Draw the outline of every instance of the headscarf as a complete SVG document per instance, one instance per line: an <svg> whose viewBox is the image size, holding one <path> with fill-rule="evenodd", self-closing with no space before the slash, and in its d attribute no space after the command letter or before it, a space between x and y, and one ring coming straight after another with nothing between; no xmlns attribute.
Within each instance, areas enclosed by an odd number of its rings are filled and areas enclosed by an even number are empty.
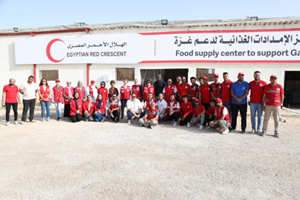
<svg viewBox="0 0 300 200"><path fill-rule="evenodd" d="M102 104L103 99L102 94L99 93L97 97L97 102L98 100L99 101L98 104L97 105L97 109L101 110L100 109ZM99 96L101 95L101 97L102 97L100 101L99 100Z"/></svg>
<svg viewBox="0 0 300 200"><path fill-rule="evenodd" d="M88 106L88 110L90 110L90 107L93 100L89 101L87 102L89 102ZM90 97L88 96L92 97L92 95L88 95L87 97Z"/></svg>
<svg viewBox="0 0 300 200"><path fill-rule="evenodd" d="M80 80L79 79L77 85L80 89L81 90L83 86L81 86L83 85L79 86L80 81L82 84L82 81Z"/></svg>
<svg viewBox="0 0 300 200"><path fill-rule="evenodd" d="M105 86L106 88L106 84L103 80L100 84L100 87L104 88ZM102 87L102 83L104 83L104 87Z"/></svg>
<svg viewBox="0 0 300 200"><path fill-rule="evenodd" d="M71 84L71 81L69 81L66 82L67 86L66 88L68 89L69 98L70 97L72 97L72 93L71 90L72 86L68 86L68 83L70 82Z"/></svg>
<svg viewBox="0 0 300 200"><path fill-rule="evenodd" d="M78 101L79 97L77 98L75 97L77 93L79 96L79 93L78 92L74 92L74 101L76 106L76 110L78 110L77 99Z"/></svg>

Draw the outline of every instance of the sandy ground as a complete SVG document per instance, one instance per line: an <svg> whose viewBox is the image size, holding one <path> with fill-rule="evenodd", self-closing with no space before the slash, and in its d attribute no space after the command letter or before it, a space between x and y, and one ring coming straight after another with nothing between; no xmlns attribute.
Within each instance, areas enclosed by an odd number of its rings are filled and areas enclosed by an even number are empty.
<svg viewBox="0 0 300 200"><path fill-rule="evenodd" d="M0 200L11 199L81 199L85 200L100 199L233 199L300 199L300 132L297 128L300 124L300 118L287 118L287 124L281 123L280 140L273 137L273 124L271 120L267 137L247 133L243 135L237 132L226 135L221 135L212 130L198 130L194 125L190 128L162 124L152 130L146 128L138 127L136 122L129 126L124 119L119 125L107 121L103 123L83 122L73 124L67 121L58 122L54 120L55 112L50 116L54 119L49 122L26 123L22 126L12 125L8 127L4 126L4 110L0 109ZM36 111L36 120L40 120L40 111ZM248 130L250 132L250 120L248 116Z"/></svg>

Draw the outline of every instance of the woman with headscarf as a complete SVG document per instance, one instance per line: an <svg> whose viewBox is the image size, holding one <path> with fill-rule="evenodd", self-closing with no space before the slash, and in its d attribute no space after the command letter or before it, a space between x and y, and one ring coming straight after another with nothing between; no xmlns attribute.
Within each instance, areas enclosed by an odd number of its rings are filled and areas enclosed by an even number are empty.
<svg viewBox="0 0 300 200"><path fill-rule="evenodd" d="M78 122L82 120L83 118L82 116L83 104L82 100L79 99L79 93L75 91L74 96L70 103L70 113L71 121L74 122Z"/></svg>
<svg viewBox="0 0 300 200"><path fill-rule="evenodd" d="M102 94L102 98L104 103L105 103L105 106L108 102L108 89L104 86L106 86L106 84L103 80L100 84L101 87L98 89L98 94Z"/></svg>
<svg viewBox="0 0 300 200"><path fill-rule="evenodd" d="M87 97L87 101L84 101L83 105L84 115L85 117L87 122L90 121L94 121L94 110L95 104L93 100L93 96L92 95L88 95Z"/></svg>
<svg viewBox="0 0 300 200"><path fill-rule="evenodd" d="M75 92L78 92L79 94L79 100L84 101L85 101L85 87L84 89L83 84L81 80L79 80L77 86L75 88Z"/></svg>
<svg viewBox="0 0 300 200"><path fill-rule="evenodd" d="M95 104L95 121L97 122L101 121L99 122L103 122L104 121L105 109L105 105L104 101L102 97L102 94L98 94L97 100Z"/></svg>
<svg viewBox="0 0 300 200"><path fill-rule="evenodd" d="M64 117L70 117L70 102L73 98L74 89L71 85L71 81L67 81L67 83L66 81L67 87L64 88L63 97L64 95Z"/></svg>

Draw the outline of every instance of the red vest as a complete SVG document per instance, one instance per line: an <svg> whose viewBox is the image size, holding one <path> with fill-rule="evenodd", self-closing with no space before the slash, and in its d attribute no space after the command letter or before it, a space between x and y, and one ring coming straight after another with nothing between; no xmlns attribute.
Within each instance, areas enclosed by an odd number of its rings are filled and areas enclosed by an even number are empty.
<svg viewBox="0 0 300 200"><path fill-rule="evenodd" d="M149 100L146 101L146 106L148 109L151 108L151 103L153 102L157 103L157 101L152 99L152 102L149 102Z"/></svg>
<svg viewBox="0 0 300 200"><path fill-rule="evenodd" d="M132 85L132 93L135 93L136 94L136 98L139 99L141 99L141 93L140 89L141 85L137 85L135 88L135 85Z"/></svg>
<svg viewBox="0 0 300 200"><path fill-rule="evenodd" d="M93 98L96 98L97 97L95 93L95 96L93 93L93 89L91 85L87 86L89 87L89 94L92 95ZM97 89L97 86L94 87Z"/></svg>
<svg viewBox="0 0 300 200"><path fill-rule="evenodd" d="M283 87L279 84L277 84L273 87L271 84L267 84L269 85L266 85L264 90L266 95L265 102L266 100L265 105L270 106L281 106L281 94L283 93L282 88Z"/></svg>
<svg viewBox="0 0 300 200"><path fill-rule="evenodd" d="M148 93L150 93L150 91L153 95L154 98L155 92L155 88L152 86L151 85L148 89L148 86L144 86L143 89L143 100L146 100L144 101L148 100Z"/></svg>
<svg viewBox="0 0 300 200"><path fill-rule="evenodd" d="M124 86L121 86L120 89L120 96L121 98L119 99L130 99L130 86L127 85L125 89Z"/></svg>
<svg viewBox="0 0 300 200"><path fill-rule="evenodd" d="M54 88L53 86L53 90L54 102L58 103L56 102L59 102L64 103L63 92L64 89L61 85L59 89L59 91L56 86Z"/></svg>
<svg viewBox="0 0 300 200"><path fill-rule="evenodd" d="M69 92L68 88L64 88L64 91L65 95L69 97ZM64 104L70 104L70 101L68 99L64 98ZM71 86L71 91L72 95L70 96L72 97L74 92L74 88L72 87Z"/></svg>
<svg viewBox="0 0 300 200"><path fill-rule="evenodd" d="M168 103L170 100L170 96L171 94L175 94L175 90L174 92L176 86L172 84L170 87L170 89L168 85L164 86L165 92L165 98Z"/></svg>
<svg viewBox="0 0 300 200"><path fill-rule="evenodd" d="M80 89L77 85L77 87L75 87L76 92L79 93L79 100L83 100L84 99L85 89L83 86L81 90Z"/></svg>
<svg viewBox="0 0 300 200"><path fill-rule="evenodd" d="M148 109L148 112L147 119L150 120L156 117L156 112L157 114L158 109L155 108L154 110ZM157 118L157 122L160 122L158 120Z"/></svg>
<svg viewBox="0 0 300 200"><path fill-rule="evenodd" d="M41 84L40 89L41 96L45 99L46 99L46 102L49 102L50 100L50 96L47 100L48 95L49 97L50 91L50 86L49 85L45 87L47 88L44 90L44 88ZM45 101L41 98L39 100L41 101Z"/></svg>
<svg viewBox="0 0 300 200"><path fill-rule="evenodd" d="M101 113L105 115L105 109L106 105L104 100L102 100L102 105L101 103L100 109ZM97 100L94 107L95 111L96 111L100 110L98 109L97 106L99 102L99 100Z"/></svg>
<svg viewBox="0 0 300 200"><path fill-rule="evenodd" d="M109 103L110 107L111 110L116 108L119 107L119 101L117 98L115 102L113 102L113 101L112 99Z"/></svg>
<svg viewBox="0 0 300 200"><path fill-rule="evenodd" d="M88 111L90 114L94 113L94 102L92 101L90 106L90 110L88 110L89 101L88 103L88 101L84 101L83 105L83 109L84 111Z"/></svg>
<svg viewBox="0 0 300 200"><path fill-rule="evenodd" d="M222 106L220 110L217 106L215 109L217 115L217 119L218 119L222 118L223 112L224 109L228 109L224 106ZM229 110L228 112L224 119L225 120L231 124L230 115L229 114Z"/></svg>
<svg viewBox="0 0 300 200"><path fill-rule="evenodd" d="M198 84L193 85L195 86L191 85L190 90L191 99L193 100L197 99L197 90Z"/></svg>
<svg viewBox="0 0 300 200"><path fill-rule="evenodd" d="M174 111L178 109L177 106L178 101L177 103L176 99L173 103L172 111ZM172 112L170 110L171 108L171 104L170 106L171 102L170 100L167 104L168 112L168 113Z"/></svg>
<svg viewBox="0 0 300 200"><path fill-rule="evenodd" d="M76 108L75 101L72 99L70 103L70 116L72 116L76 115L76 110L77 112ZM81 115L82 115L83 103L83 101L78 99L76 102L77 102L78 110L79 110Z"/></svg>
<svg viewBox="0 0 300 200"><path fill-rule="evenodd" d="M223 84L219 83L217 88L215 83L213 83L211 84L212 90L211 92L213 93L214 97L218 97L221 93L222 89L222 85Z"/></svg>

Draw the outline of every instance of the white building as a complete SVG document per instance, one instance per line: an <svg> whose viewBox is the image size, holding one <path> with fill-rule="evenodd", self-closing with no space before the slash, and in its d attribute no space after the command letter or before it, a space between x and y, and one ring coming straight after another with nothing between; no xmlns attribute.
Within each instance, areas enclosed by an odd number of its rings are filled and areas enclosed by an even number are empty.
<svg viewBox="0 0 300 200"><path fill-rule="evenodd" d="M257 70L261 71L263 80L268 82L271 74L277 75L279 83L283 85L286 93L286 102L293 103L300 103L300 17L287 17L285 18L265 18L257 19L253 18L226 20L218 20L172 21L165 25L161 21L102 24L78 24L63 26L37 28L0 30L0 88L8 83L9 78L15 78L17 86L28 79L28 75L35 75L37 84L43 76L53 83L57 77L61 80L63 87L68 79L75 85L78 80L82 80L85 86L91 80L95 80L98 87L101 81L105 81L109 87L109 80L115 80L118 88L122 85L122 80L127 77L131 85L134 78L141 80L148 78L154 79L154 75L161 73L166 80L169 76L175 81L176 75L184 75L190 77L208 76L211 81L213 73L219 73L222 81L222 72L228 72L231 80L235 81L238 73L243 71L246 81L253 81L253 72ZM206 53L212 52L210 56L202 57ZM78 51L83 55L74 55ZM86 51L88 56L83 56ZM105 43L110 47L104 47ZM116 50L112 50L115 46Z"/></svg>

